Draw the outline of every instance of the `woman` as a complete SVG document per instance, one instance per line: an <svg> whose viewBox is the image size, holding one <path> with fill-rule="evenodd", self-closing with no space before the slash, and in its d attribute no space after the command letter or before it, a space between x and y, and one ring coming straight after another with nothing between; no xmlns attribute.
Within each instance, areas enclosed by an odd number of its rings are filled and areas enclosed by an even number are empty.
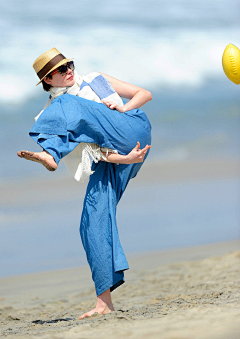
<svg viewBox="0 0 240 339"><path fill-rule="evenodd" d="M19 157L38 162L44 165L50 171L56 170L59 162L64 156L67 166L77 180L81 181L91 174L84 202L80 227L80 232L82 241L92 273L97 295L97 303L95 308L76 319L82 319L96 313L105 314L114 310L111 299L111 292L124 282L124 270L128 269L128 264L119 240L116 221L116 207L130 179L135 177L141 166L150 147L151 137L150 133L151 127L145 113L138 109L152 98L151 93L141 88L121 81L102 73L91 73L86 76L79 76L74 69L74 65L71 59L66 59L57 49L53 48L40 56L35 62L33 66L43 85L43 88L51 93L48 103L38 117L35 124L30 132L30 136L43 148L43 152L34 152L22 151L17 153ZM131 99L124 104L120 97ZM91 169L89 155L93 158L93 163ZM145 145L140 151L140 142Z"/></svg>

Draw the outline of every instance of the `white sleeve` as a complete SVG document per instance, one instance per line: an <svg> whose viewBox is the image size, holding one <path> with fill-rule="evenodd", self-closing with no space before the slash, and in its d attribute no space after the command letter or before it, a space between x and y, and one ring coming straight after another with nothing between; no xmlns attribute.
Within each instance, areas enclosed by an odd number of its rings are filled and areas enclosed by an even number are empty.
<svg viewBox="0 0 240 339"><path fill-rule="evenodd" d="M87 143L89 144L84 144L86 145L85 148L86 152L92 159L95 163L96 163L101 160L102 157L105 161L109 162L107 159L108 153L116 153L117 155L118 151L116 150L115 150L108 148L102 148L98 145L97 144L93 144ZM103 152L106 153L106 157L103 153Z"/></svg>
<svg viewBox="0 0 240 339"><path fill-rule="evenodd" d="M76 181L83 182L92 174L95 173L91 169L92 161L98 163L101 159L101 158L108 162L107 157L109 153L118 153L117 150L106 148L100 148L100 146L96 144L84 143L80 143L74 150L66 156L63 160L66 166L69 171L73 176ZM102 152L107 153L106 156Z"/></svg>

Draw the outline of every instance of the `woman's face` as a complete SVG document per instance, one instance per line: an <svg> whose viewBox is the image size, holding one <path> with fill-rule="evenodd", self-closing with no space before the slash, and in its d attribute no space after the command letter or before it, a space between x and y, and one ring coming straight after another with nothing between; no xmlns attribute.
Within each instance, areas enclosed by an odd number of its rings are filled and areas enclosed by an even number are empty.
<svg viewBox="0 0 240 339"><path fill-rule="evenodd" d="M44 79L45 82L53 87L66 87L73 86L75 82L74 77L73 71L69 68L68 67L67 72L65 75L62 75L58 72L53 75L51 79L46 77ZM66 62L65 65L67 64Z"/></svg>

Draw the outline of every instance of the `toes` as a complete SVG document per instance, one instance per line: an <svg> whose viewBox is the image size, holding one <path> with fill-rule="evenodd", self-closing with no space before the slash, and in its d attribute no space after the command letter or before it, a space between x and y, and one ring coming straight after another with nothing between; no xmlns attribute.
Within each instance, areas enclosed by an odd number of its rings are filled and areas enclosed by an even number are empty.
<svg viewBox="0 0 240 339"><path fill-rule="evenodd" d="M49 161L49 158L46 159L45 155L40 153L37 153L29 151L22 150L19 152L17 152L17 155L21 158L25 158L23 159L29 160L40 163L44 166L50 171L54 171L57 169L57 165L55 161L51 159Z"/></svg>
<svg viewBox="0 0 240 339"><path fill-rule="evenodd" d="M85 318L88 318L90 316L86 313L84 314L79 317L78 316L78 320L81 320Z"/></svg>
<svg viewBox="0 0 240 339"><path fill-rule="evenodd" d="M19 152L18 150L17 155L22 158L23 157L20 151Z"/></svg>
<svg viewBox="0 0 240 339"><path fill-rule="evenodd" d="M28 152L26 151L22 150L19 152L17 153L21 153L22 157L23 156Z"/></svg>
<svg viewBox="0 0 240 339"><path fill-rule="evenodd" d="M90 311L86 313L85 313L79 317L78 316L77 320L81 320L85 318L88 318L96 314L100 314L96 311L92 312L94 311Z"/></svg>
<svg viewBox="0 0 240 339"><path fill-rule="evenodd" d="M33 156L34 154L34 152L26 151L24 151L25 154L29 156Z"/></svg>
<svg viewBox="0 0 240 339"><path fill-rule="evenodd" d="M21 156L24 157L34 157L34 152L27 151L23 150L25 151L22 150L22 151L18 153L21 153Z"/></svg>

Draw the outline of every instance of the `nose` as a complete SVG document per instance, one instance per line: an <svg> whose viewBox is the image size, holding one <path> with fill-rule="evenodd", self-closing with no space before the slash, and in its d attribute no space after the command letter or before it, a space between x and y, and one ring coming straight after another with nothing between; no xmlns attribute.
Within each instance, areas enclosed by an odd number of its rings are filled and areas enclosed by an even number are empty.
<svg viewBox="0 0 240 339"><path fill-rule="evenodd" d="M67 70L67 74L71 74L73 72L68 66Z"/></svg>

